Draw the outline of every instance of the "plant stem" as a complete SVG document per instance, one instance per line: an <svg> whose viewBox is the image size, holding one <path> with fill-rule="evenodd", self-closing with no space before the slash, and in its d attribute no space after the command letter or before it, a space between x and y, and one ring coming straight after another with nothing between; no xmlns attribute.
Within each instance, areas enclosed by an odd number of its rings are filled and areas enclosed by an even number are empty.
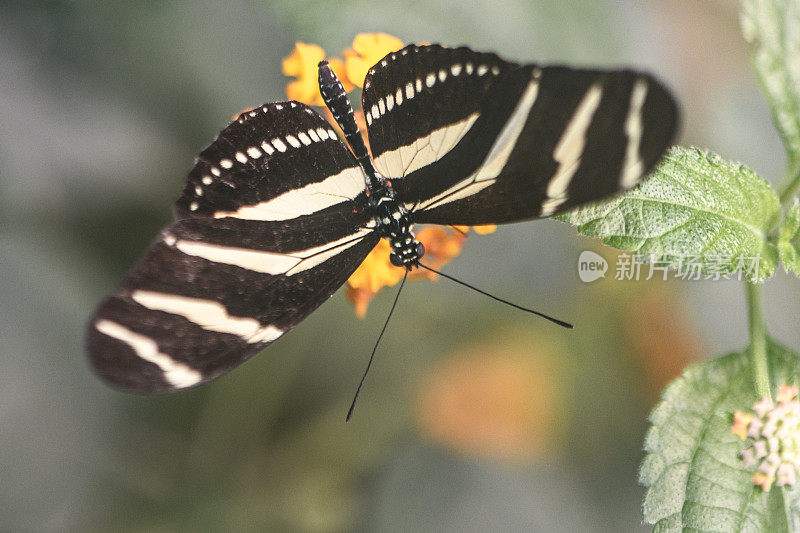
<svg viewBox="0 0 800 533"><path fill-rule="evenodd" d="M760 286L754 283L746 283L750 337L750 354L756 392L759 397L771 397L766 347L766 329L762 314Z"/></svg>
<svg viewBox="0 0 800 533"><path fill-rule="evenodd" d="M781 205L784 207L793 199L800 185L800 158L798 158L793 161L790 161L778 193Z"/></svg>

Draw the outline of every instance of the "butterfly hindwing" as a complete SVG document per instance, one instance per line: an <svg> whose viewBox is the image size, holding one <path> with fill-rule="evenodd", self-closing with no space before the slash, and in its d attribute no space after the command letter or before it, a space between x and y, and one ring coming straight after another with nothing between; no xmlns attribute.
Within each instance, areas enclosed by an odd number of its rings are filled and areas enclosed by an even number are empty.
<svg viewBox="0 0 800 533"><path fill-rule="evenodd" d="M321 117L302 104L287 102L258 107L253 116L245 115L222 131L218 139L202 152L174 209L179 220L167 227L114 295L102 302L91 321L88 339L90 358L98 374L119 387L145 392L171 391L205 382L231 369L292 328L327 299L346 280L376 243L363 178L354 158Z"/></svg>
<svg viewBox="0 0 800 533"><path fill-rule="evenodd" d="M469 110L470 121L459 122L464 113L438 113L436 121L415 139L406 138L404 147L395 150L405 164L400 168L383 165L398 196L412 212L413 222L470 225L507 222L552 215L575 206L611 195L636 185L660 158L674 136L677 120L677 107L666 89L650 75L627 70L607 71L501 63L493 77L491 67L484 71L492 81ZM368 127L372 143L374 126L393 121L415 123L418 117L410 113L394 117L389 111ZM376 64L374 78L397 79L393 63ZM457 139L442 139L430 134L452 124L461 124ZM443 85L471 82L470 76L446 77ZM365 92L363 106L372 108L374 95ZM428 158L420 147L436 155ZM447 93L459 92L451 85ZM437 70L448 69L448 64L442 64Z"/></svg>

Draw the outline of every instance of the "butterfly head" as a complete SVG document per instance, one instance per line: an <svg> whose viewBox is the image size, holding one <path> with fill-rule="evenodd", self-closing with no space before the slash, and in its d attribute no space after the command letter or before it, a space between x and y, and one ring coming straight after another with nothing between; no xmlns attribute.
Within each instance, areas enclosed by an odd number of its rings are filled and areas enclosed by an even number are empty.
<svg viewBox="0 0 800 533"><path fill-rule="evenodd" d="M403 266L410 271L425 254L425 247L415 238L408 215L398 202L389 194L379 196L375 202L376 221L382 236L388 239L391 247L390 262L395 266Z"/></svg>
<svg viewBox="0 0 800 533"><path fill-rule="evenodd" d="M423 244L413 239L412 235L412 241L408 246L404 246L403 243L396 241L392 241L393 250L390 253L390 262L395 266L405 266L408 270L417 265L419 261L425 254L425 249ZM395 248L395 242L396 242L402 246Z"/></svg>

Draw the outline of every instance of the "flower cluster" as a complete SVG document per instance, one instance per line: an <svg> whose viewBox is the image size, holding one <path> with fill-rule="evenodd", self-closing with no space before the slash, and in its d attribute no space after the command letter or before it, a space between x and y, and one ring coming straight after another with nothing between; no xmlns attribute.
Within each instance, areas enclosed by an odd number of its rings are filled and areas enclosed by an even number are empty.
<svg viewBox="0 0 800 533"><path fill-rule="evenodd" d="M333 57L326 59L347 92L362 86L368 70L385 56L404 47L402 41L389 34L357 34L350 48L342 52L343 59ZM354 304L357 317L364 317L370 300L382 287L394 285L402 279L405 268L392 266L389 260L390 249L386 240L382 240L347 281L347 297ZM317 66L326 56L325 51L317 45L297 42L294 51L282 61L283 74L296 78L286 86L287 98L314 106L324 106L323 101L319 92ZM494 232L494 225L471 228L464 226L454 226L450 228L434 227L422 228L416 239L424 245L429 266L438 269L459 254L466 238L471 229L480 234ZM433 280L437 277L428 271L416 270L409 274L408 279L428 279ZM362 133L367 131L363 111L355 111L355 119ZM322 108L323 112L331 124L339 131L339 127L327 108ZM369 148L368 139L364 141Z"/></svg>
<svg viewBox="0 0 800 533"><path fill-rule="evenodd" d="M764 491L769 491L773 484L791 486L795 484L800 466L800 405L797 386L783 385L777 395L777 405L767 396L753 405L754 415L737 411L734 416L732 432L744 440L749 440L749 446L741 453L741 457L747 467L757 465L757 470L752 479L753 483L760 486Z"/></svg>

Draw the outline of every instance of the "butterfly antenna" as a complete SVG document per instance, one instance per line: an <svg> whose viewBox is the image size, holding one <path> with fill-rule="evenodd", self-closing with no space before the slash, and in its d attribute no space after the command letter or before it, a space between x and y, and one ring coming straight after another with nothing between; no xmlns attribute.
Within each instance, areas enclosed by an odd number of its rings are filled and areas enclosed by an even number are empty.
<svg viewBox="0 0 800 533"><path fill-rule="evenodd" d="M383 327L375 344L365 370L362 376L347 414L346 421L350 420L353 414L357 399L366 377L369 371L379 344L385 332L391 317L394 311L408 274L408 270L406 270L401 283Z"/></svg>
<svg viewBox="0 0 800 533"><path fill-rule="evenodd" d="M574 327L572 324L565 322L544 314L528 308L523 307L493 295L482 290L465 282L443 273L421 263L416 263L421 267L427 270L475 291L491 298L495 300L520 310L531 313L550 321L560 326L571 329Z"/></svg>

